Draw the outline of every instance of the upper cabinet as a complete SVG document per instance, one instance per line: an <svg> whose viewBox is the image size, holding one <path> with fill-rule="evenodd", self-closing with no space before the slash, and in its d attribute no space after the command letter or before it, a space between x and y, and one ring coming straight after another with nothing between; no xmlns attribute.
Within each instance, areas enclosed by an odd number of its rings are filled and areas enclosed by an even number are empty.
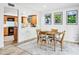
<svg viewBox="0 0 79 59"><path fill-rule="evenodd" d="M6 24L7 18L7 16L4 16L4 24Z"/></svg>
<svg viewBox="0 0 79 59"><path fill-rule="evenodd" d="M13 25L11 26L17 26L18 24L18 17L16 16L11 16L5 15L4 18L4 23L6 27Z"/></svg>

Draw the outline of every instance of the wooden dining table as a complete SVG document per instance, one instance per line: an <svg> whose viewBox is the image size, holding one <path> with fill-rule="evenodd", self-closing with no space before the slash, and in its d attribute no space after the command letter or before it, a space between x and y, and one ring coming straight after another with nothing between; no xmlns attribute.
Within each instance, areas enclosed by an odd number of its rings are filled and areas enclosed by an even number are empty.
<svg viewBox="0 0 79 59"><path fill-rule="evenodd" d="M55 45L56 47L55 38L55 34L59 33L58 32L50 31L40 31L40 34L47 35L51 35L52 37L53 42L54 40L54 52L55 50Z"/></svg>

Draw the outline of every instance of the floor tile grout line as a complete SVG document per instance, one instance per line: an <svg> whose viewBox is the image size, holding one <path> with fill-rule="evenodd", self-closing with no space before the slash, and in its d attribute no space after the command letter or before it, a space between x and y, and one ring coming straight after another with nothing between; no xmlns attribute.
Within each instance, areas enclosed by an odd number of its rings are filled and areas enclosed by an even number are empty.
<svg viewBox="0 0 79 59"><path fill-rule="evenodd" d="M33 54L19 47L18 48L22 50L24 50L22 51L29 53L27 54L33 55Z"/></svg>

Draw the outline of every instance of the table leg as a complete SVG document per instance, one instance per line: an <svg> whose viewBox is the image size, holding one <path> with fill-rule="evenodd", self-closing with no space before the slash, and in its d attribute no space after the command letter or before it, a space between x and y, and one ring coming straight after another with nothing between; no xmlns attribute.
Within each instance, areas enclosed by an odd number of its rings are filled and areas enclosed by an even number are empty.
<svg viewBox="0 0 79 59"><path fill-rule="evenodd" d="M37 44L39 44L39 35L37 38Z"/></svg>
<svg viewBox="0 0 79 59"><path fill-rule="evenodd" d="M56 47L55 40L55 35L53 35L54 45L54 52L56 48L55 45Z"/></svg>

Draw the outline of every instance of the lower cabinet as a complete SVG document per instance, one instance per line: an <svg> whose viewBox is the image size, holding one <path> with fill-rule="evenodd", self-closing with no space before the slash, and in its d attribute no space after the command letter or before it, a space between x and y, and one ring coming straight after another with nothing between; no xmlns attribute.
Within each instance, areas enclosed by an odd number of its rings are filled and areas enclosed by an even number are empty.
<svg viewBox="0 0 79 59"><path fill-rule="evenodd" d="M4 27L4 36L8 36L8 27Z"/></svg>
<svg viewBox="0 0 79 59"><path fill-rule="evenodd" d="M13 42L17 43L18 37L18 28L16 27L5 27L4 30L4 36L7 36L14 35L14 39Z"/></svg>
<svg viewBox="0 0 79 59"><path fill-rule="evenodd" d="M14 29L14 42L17 43L18 39L18 28L16 26Z"/></svg>

